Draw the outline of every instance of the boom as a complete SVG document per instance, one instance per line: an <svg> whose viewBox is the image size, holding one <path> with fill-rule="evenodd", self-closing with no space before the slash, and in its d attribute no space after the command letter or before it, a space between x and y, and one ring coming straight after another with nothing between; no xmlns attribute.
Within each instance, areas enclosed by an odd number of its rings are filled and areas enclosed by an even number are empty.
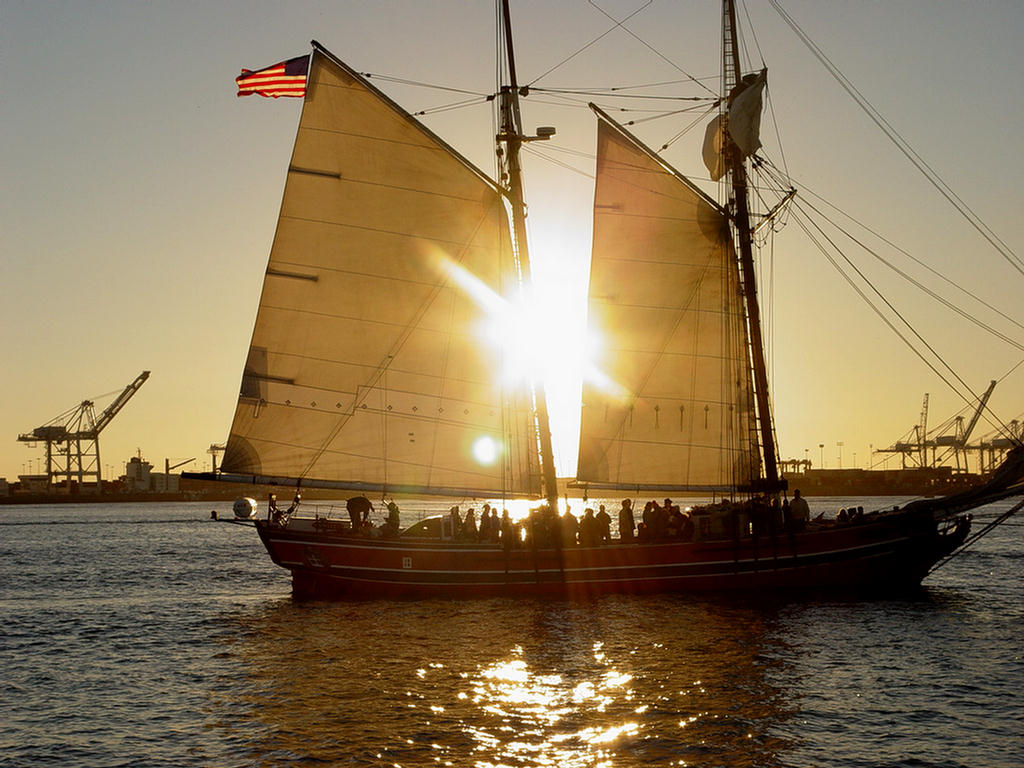
<svg viewBox="0 0 1024 768"><path fill-rule="evenodd" d="M959 441L960 448L965 447L976 425L979 420L998 381L992 380L988 388L981 398L978 407L970 421L964 429Z"/></svg>
<svg viewBox="0 0 1024 768"><path fill-rule="evenodd" d="M126 387L110 405L102 412L93 429L96 436L104 428L134 395L150 375L150 371L143 371L133 382Z"/></svg>

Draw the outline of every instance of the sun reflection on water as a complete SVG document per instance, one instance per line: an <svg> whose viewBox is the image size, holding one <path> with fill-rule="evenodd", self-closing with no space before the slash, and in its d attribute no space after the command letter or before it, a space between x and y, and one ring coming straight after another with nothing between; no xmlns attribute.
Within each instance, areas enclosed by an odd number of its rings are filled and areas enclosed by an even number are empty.
<svg viewBox="0 0 1024 768"><path fill-rule="evenodd" d="M634 693L630 685L634 676L615 667L602 648L603 643L595 643L592 656L596 665L579 679L582 670L574 670L572 677L535 668L525 659L522 646L514 646L503 656L460 675L466 682L466 688L457 694L457 699L471 704L476 712L466 712L462 722L464 733L476 741L476 752L491 754L492 760L482 759L474 764L480 768L497 768L508 765L557 765L563 768L613 766L610 748L637 737L642 730L635 708L628 704Z"/></svg>
<svg viewBox="0 0 1024 768"><path fill-rule="evenodd" d="M244 656L260 706L253 710L253 754L316 756L324 762L399 766L444 765L502 768L551 765L560 768L637 768L648 765L781 766L775 755L786 745L772 730L790 716L764 672L774 662L766 655L756 613L718 609L660 598L656 600L607 600L589 606L498 601L476 604L449 603L298 607L268 618L258 632L245 635ZM385 656L366 654L367 648L389 649ZM283 663L280 648L289 648Z"/></svg>

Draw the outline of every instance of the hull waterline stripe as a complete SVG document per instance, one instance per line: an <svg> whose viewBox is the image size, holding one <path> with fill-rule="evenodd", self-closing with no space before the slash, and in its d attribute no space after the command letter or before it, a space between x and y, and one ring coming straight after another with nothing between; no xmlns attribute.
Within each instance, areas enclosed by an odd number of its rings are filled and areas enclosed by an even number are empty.
<svg viewBox="0 0 1024 768"><path fill-rule="evenodd" d="M464 581L454 582L432 581L393 581L378 579L361 578L357 576L342 576L314 571L319 575L323 575L333 580L388 586L445 588L542 586L546 588L587 584L621 584L621 579L611 579L585 578L562 581L539 581L535 579L512 581ZM763 571L743 571L741 572L715 572L696 574L646 575L639 577L639 581L644 582L707 578L720 578L724 576L738 578L759 575ZM538 573L561 573L557 570L530 570L514 572L532 576ZM797 570L797 566L788 565L782 568L772 569L772 573ZM870 560L886 556L888 553L871 554L859 559ZM287 562L282 561L282 565L295 566L302 568L308 568L304 563ZM833 563L825 563L826 568ZM810 566L799 566L805 568Z"/></svg>
<svg viewBox="0 0 1024 768"><path fill-rule="evenodd" d="M497 574L526 572L531 573L539 572L568 573L594 571L613 571L617 570L634 571L642 568L695 567L725 565L731 566L772 563L837 555L877 548L881 546L890 547L912 540L910 536L897 539L887 539L881 542L839 549L809 552L794 555L790 553L776 557L717 560L669 561L662 563L646 563L631 565L618 565L575 567L568 567L561 569L537 569L530 568L523 570L435 570L413 569L416 573L431 574ZM393 554L423 554L482 552L495 553L501 550L475 549L433 549L425 551L421 549L399 549L387 550ZM384 572L407 573L410 569L344 565L331 565L330 568L343 568L373 572ZM286 539L270 539L271 543L282 544L311 545L304 542ZM324 547L351 548L345 544L333 544L316 542L315 546ZM305 566L305 562L281 561L283 565ZM591 551L607 552L616 550L609 548L587 548ZM358 548L374 550L379 548L363 546ZM625 546L617 548L625 551Z"/></svg>

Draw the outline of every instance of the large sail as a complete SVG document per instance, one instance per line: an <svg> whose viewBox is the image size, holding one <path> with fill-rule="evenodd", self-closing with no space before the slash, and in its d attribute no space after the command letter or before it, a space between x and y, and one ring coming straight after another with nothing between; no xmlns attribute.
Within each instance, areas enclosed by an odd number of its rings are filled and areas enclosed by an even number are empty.
<svg viewBox="0 0 1024 768"><path fill-rule="evenodd" d="M584 382L580 448L577 482L593 486L624 489L727 490L750 485L760 470L743 299L736 258L725 211L596 108L599 115L597 173L588 325L591 335L600 339L604 355L596 361L607 382Z"/></svg>
<svg viewBox="0 0 1024 768"><path fill-rule="evenodd" d="M297 479L307 484L384 491L464 495L539 494L536 436L528 389L512 395L502 390L500 350L482 339L488 324L517 293L518 284L505 203L496 186L436 136L347 67L320 48L313 49L308 86L238 402L222 466L225 473Z"/></svg>

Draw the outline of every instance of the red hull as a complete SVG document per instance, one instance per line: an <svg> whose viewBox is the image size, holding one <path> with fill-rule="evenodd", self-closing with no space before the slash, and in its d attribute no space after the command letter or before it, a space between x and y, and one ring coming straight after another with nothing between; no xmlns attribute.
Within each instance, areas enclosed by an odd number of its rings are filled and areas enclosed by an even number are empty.
<svg viewBox="0 0 1024 768"><path fill-rule="evenodd" d="M857 524L821 526L802 533L703 542L623 543L616 541L601 546L503 550L498 544L467 544L417 538L372 539L315 530L296 521L284 528L258 521L259 535L275 563L292 571L294 593L297 597L336 598L459 598L513 596L584 598L606 593L628 593L835 588L902 590L919 584L931 567L965 540L971 525L965 517L941 531L930 515L896 514L883 515Z"/></svg>

